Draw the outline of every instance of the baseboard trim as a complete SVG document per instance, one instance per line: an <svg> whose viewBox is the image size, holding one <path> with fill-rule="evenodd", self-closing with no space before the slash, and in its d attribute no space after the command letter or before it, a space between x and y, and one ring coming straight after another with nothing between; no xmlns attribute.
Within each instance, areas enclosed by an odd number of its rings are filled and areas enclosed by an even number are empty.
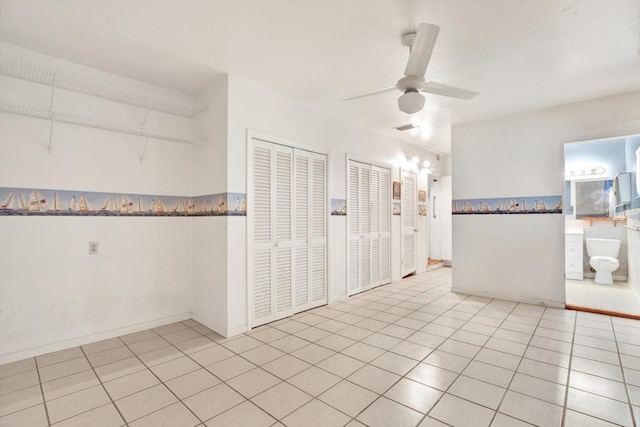
<svg viewBox="0 0 640 427"><path fill-rule="evenodd" d="M454 286L451 289L452 292L484 297L518 302L529 303L527 304L546 306L556 308L565 308L565 302L551 300L531 298L521 296L507 295L490 292L478 292L478 291Z"/></svg>
<svg viewBox="0 0 640 427"><path fill-rule="evenodd" d="M594 309L583 307L571 305L566 305L566 309L571 310L600 314L631 319L640 320L640 315L629 314L627 313L619 312L604 310Z"/></svg>
<svg viewBox="0 0 640 427"><path fill-rule="evenodd" d="M66 349L108 339L157 327L173 323L190 319L193 313L183 313L183 314L167 317L151 321L100 332L31 348L4 354L0 354L0 364L4 364Z"/></svg>
<svg viewBox="0 0 640 427"><path fill-rule="evenodd" d="M192 318L196 321L220 335L226 338L228 337L227 332L227 328L222 326L218 324L214 321L196 313L192 313Z"/></svg>
<svg viewBox="0 0 640 427"><path fill-rule="evenodd" d="M328 305L334 304L335 303L342 302L348 300L349 296L348 294L341 294L343 295L339 295L332 298Z"/></svg>

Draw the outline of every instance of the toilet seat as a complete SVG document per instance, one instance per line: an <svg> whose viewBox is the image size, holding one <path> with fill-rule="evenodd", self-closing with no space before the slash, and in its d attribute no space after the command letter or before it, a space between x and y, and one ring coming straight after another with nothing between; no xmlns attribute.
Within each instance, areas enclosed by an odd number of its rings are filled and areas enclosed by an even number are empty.
<svg viewBox="0 0 640 427"><path fill-rule="evenodd" d="M619 262L617 258L606 256L594 256L590 258L590 260L601 263L607 263L614 264Z"/></svg>

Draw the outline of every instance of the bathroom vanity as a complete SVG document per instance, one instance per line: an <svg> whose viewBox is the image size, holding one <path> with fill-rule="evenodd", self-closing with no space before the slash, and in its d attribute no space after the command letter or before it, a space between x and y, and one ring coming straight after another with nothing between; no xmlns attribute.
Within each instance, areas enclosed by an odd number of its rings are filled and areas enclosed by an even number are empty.
<svg viewBox="0 0 640 427"><path fill-rule="evenodd" d="M583 240L584 234L583 229L576 228L574 229L566 229L565 234L565 279L583 280Z"/></svg>

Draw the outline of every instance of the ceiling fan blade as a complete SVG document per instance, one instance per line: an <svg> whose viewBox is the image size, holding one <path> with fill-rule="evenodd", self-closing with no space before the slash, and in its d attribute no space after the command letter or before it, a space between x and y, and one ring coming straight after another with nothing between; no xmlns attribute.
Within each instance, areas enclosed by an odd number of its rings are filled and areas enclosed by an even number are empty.
<svg viewBox="0 0 640 427"><path fill-rule="evenodd" d="M416 36L412 46L410 56L404 74L409 75L422 77L424 76L437 39L440 28L436 25L425 23L420 23Z"/></svg>
<svg viewBox="0 0 640 427"><path fill-rule="evenodd" d="M471 99L480 93L468 90L448 85L431 81L428 81L421 91L433 94L455 98L468 100Z"/></svg>
<svg viewBox="0 0 640 427"><path fill-rule="evenodd" d="M397 89L396 85L380 89L366 93L346 98L343 98L342 101L346 101L353 100L366 97L375 95L392 91Z"/></svg>

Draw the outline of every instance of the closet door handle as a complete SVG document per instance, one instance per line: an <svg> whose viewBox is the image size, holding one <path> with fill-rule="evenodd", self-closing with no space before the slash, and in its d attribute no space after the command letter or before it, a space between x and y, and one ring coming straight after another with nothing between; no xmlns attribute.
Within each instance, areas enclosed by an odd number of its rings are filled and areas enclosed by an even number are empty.
<svg viewBox="0 0 640 427"><path fill-rule="evenodd" d="M437 218L436 211L436 196L433 196L433 207L432 205L433 217L434 219Z"/></svg>

